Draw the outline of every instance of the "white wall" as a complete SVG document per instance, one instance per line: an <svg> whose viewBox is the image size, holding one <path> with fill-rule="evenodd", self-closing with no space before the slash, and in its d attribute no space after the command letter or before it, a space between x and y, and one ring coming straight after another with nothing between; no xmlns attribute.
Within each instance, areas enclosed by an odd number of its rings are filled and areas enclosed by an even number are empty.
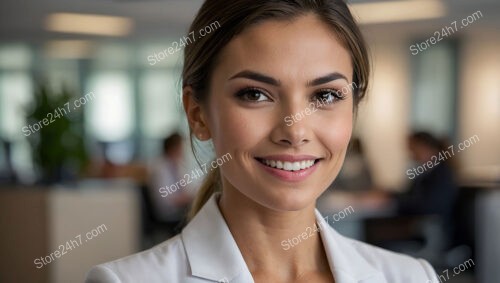
<svg viewBox="0 0 500 283"><path fill-rule="evenodd" d="M459 107L460 114L459 141L463 141L475 135L479 137L480 141L461 152L459 157L463 168L463 172L468 178L483 177L500 179L500 34L496 31L486 34L470 35L464 43L461 53L462 65L460 74Z"/></svg>
<svg viewBox="0 0 500 283"><path fill-rule="evenodd" d="M366 100L360 106L357 124L355 131L361 138L365 145L368 158L371 164L376 184L393 189L399 189L407 179L405 173L407 156L406 149L406 139L408 132L410 104L410 84L409 63L410 55L407 42L405 40L382 38L369 42L373 63L373 75L371 83L371 87Z"/></svg>

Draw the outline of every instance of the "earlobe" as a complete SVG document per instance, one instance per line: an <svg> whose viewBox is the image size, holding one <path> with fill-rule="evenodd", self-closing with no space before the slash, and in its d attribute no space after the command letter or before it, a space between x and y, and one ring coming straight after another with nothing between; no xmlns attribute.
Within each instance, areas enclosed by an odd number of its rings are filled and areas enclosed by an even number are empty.
<svg viewBox="0 0 500 283"><path fill-rule="evenodd" d="M194 97L194 92L191 86L187 86L183 88L183 98L182 96L183 105L191 132L200 140L203 141L207 140L211 138L210 130L209 130L204 108L202 107L201 103L197 101Z"/></svg>

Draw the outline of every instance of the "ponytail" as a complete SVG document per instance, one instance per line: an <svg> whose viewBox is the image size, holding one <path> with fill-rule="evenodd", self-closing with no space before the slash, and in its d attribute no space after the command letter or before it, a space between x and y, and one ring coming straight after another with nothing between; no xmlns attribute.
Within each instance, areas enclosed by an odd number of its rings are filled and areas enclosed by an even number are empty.
<svg viewBox="0 0 500 283"><path fill-rule="evenodd" d="M203 183L198 191L189 211L187 216L187 220L190 221L200 210L213 194L220 191L220 178L219 167L211 171L206 177L203 182Z"/></svg>

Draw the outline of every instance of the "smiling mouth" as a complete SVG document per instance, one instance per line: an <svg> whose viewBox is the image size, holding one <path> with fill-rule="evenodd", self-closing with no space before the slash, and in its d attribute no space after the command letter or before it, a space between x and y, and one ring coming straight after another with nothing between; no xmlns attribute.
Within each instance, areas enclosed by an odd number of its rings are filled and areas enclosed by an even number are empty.
<svg viewBox="0 0 500 283"><path fill-rule="evenodd" d="M256 158L256 160L265 165L272 168L281 170L286 171L298 171L307 169L313 166L320 161L320 159L316 159L297 161L293 162L277 160L269 160L260 158Z"/></svg>

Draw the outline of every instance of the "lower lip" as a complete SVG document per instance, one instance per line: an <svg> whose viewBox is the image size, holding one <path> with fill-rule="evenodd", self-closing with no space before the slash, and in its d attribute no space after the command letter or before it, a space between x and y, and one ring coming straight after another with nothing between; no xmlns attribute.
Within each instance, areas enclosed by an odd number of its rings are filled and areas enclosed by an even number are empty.
<svg viewBox="0 0 500 283"><path fill-rule="evenodd" d="M315 162L316 163L312 166L308 168L296 171L287 171L275 168L270 167L264 164L257 160L255 160L265 171L278 178L283 181L290 182L299 182L304 180L315 171L318 166L319 161Z"/></svg>

